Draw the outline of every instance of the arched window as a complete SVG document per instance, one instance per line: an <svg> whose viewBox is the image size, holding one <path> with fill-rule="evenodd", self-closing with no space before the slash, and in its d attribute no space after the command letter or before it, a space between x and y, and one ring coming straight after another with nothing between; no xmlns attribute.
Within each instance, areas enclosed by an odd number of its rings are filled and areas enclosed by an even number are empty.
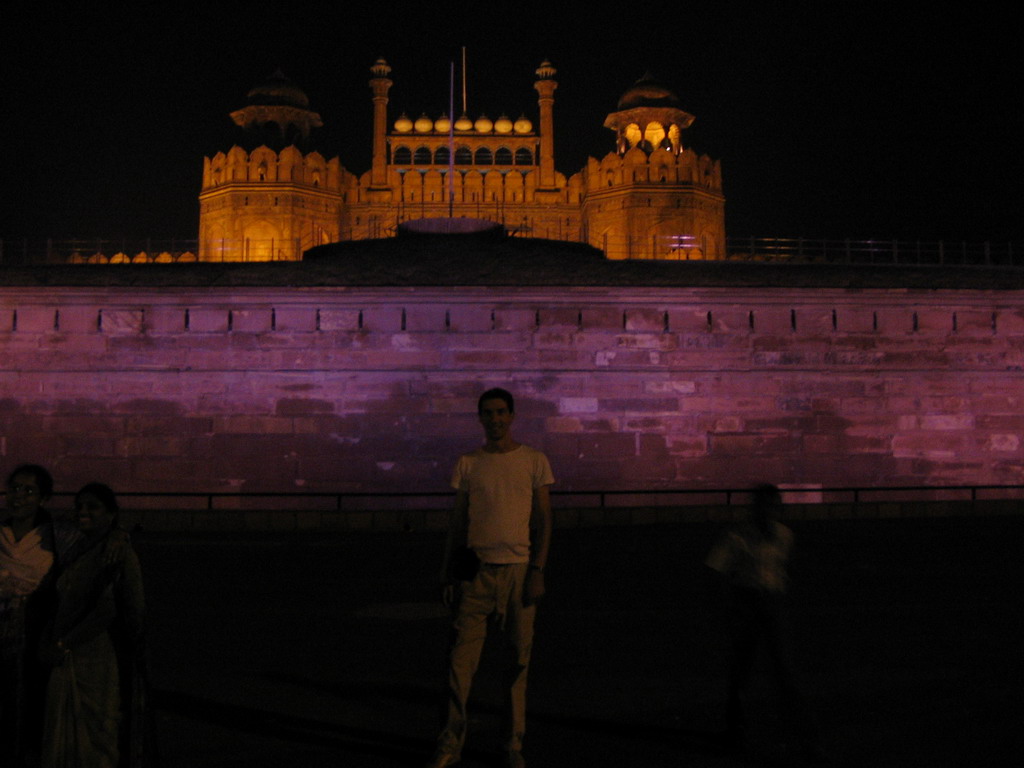
<svg viewBox="0 0 1024 768"><path fill-rule="evenodd" d="M491 150L487 147L481 147L476 150L474 158L476 165L489 165L493 164L493 156Z"/></svg>
<svg viewBox="0 0 1024 768"><path fill-rule="evenodd" d="M435 151L434 158L434 164L446 166L449 165L450 159L450 152L448 146L441 146Z"/></svg>
<svg viewBox="0 0 1024 768"><path fill-rule="evenodd" d="M455 165L471 165L473 161L472 151L466 146L456 148L455 157Z"/></svg>
<svg viewBox="0 0 1024 768"><path fill-rule="evenodd" d="M512 151L506 147L500 147L496 152L494 158L494 163L497 165L512 165L513 163Z"/></svg>
<svg viewBox="0 0 1024 768"><path fill-rule="evenodd" d="M393 158L394 164L403 165L408 165L412 163L412 153L410 148L406 146L400 146L395 150Z"/></svg>
<svg viewBox="0 0 1024 768"><path fill-rule="evenodd" d="M413 162L416 165L427 165L431 164L431 153L429 147L422 146L417 148L414 155Z"/></svg>
<svg viewBox="0 0 1024 768"><path fill-rule="evenodd" d="M516 150L515 155L515 165L519 166L524 165L533 165L533 156L531 150L524 147Z"/></svg>

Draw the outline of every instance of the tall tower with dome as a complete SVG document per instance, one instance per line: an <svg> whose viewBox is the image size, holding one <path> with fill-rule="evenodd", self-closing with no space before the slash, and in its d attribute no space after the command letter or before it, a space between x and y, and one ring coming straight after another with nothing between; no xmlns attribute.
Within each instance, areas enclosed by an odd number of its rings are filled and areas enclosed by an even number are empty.
<svg viewBox="0 0 1024 768"><path fill-rule="evenodd" d="M323 125L319 115L310 110L308 97L279 71L249 91L246 106L231 113L232 121L243 130L238 142L227 151L204 159L202 188L200 193L199 260L204 261L249 261L298 260L310 247L338 240L344 172L337 157L328 160L311 148L313 131Z"/></svg>
<svg viewBox="0 0 1024 768"><path fill-rule="evenodd" d="M510 109L497 117L446 114L388 117L393 82L389 63L380 58L370 67L373 111L372 167L357 177L308 147L321 118L310 110L307 97L279 73L249 92L249 105L230 114L250 142L205 160L200 218L200 260L258 260L299 258L306 249L327 242L390 237L407 221L448 217L486 220L502 226L512 235L591 243L613 259L720 258L725 253L724 206L720 164L683 146L682 132L695 119L681 109L677 95L647 75L625 93L604 124L616 133L613 148L602 160L591 158L586 167L568 177L556 169L554 148L556 69L546 60L535 70L536 123L520 109Z"/></svg>
<svg viewBox="0 0 1024 768"><path fill-rule="evenodd" d="M683 146L682 133L695 119L681 108L677 94L648 74L639 80L619 99L616 111L607 116L604 125L616 133L615 149L600 160L591 157L583 173L585 190L582 211L589 243L604 250L608 258L675 259L697 258L714 259L725 256L724 203L720 163Z"/></svg>

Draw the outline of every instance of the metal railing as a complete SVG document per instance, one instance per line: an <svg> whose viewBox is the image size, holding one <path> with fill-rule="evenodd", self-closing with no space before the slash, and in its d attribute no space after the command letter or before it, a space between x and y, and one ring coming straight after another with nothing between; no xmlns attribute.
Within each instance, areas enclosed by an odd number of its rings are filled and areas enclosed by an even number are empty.
<svg viewBox="0 0 1024 768"><path fill-rule="evenodd" d="M447 509L452 499L451 491L405 492L182 492L129 491L118 493L124 507L144 509L239 510L289 510L306 509L320 511L424 510ZM779 484L786 504L850 504L900 502L969 502L1011 500L1024 500L1024 485L888 486L853 486L821 487ZM551 491L554 505L561 508L610 509L629 507L743 506L750 503L751 489L747 488L701 488L634 490L583 489ZM68 492L56 492L53 498L70 501L75 494Z"/></svg>
<svg viewBox="0 0 1024 768"><path fill-rule="evenodd" d="M728 260L778 262L808 264L841 264L885 266L983 266L1024 267L1024 244L983 242L920 241L781 238L730 237L727 241L727 256Z"/></svg>
<svg viewBox="0 0 1024 768"><path fill-rule="evenodd" d="M715 259L719 260L784 264L948 267L961 266L1024 268L1024 243L826 239L804 238L728 237L723 254L693 235L680 233L671 235L653 235L628 238L606 235L594 244L615 258L677 260L681 261ZM267 261L298 260L311 244L292 239L218 239L200 243L194 239L148 240L143 241L88 239L62 240L42 239L0 240L0 266L23 266L53 264L151 264L195 262L201 253L205 261ZM510 236L574 241L585 240L576 230L552 231L537 229L510 229ZM395 228L382 226L377 234L382 237L392 236Z"/></svg>

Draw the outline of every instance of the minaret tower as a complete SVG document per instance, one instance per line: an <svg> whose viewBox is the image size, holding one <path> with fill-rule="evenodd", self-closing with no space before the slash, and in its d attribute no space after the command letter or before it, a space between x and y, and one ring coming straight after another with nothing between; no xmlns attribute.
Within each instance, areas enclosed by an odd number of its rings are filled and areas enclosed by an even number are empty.
<svg viewBox="0 0 1024 768"><path fill-rule="evenodd" d="M388 94L393 82L388 76L392 69L383 58L379 58L371 68L372 77L369 82L373 95L373 150L369 193L375 202L385 202L377 197L383 196L390 199L390 189L388 185L387 142L387 114Z"/></svg>
<svg viewBox="0 0 1024 768"><path fill-rule="evenodd" d="M554 157L554 140L553 117L554 92L557 87L557 83L553 78L557 70L551 65L549 61L545 60L536 71L537 79L534 86L538 93L540 145L540 180L538 191L555 190L556 184Z"/></svg>

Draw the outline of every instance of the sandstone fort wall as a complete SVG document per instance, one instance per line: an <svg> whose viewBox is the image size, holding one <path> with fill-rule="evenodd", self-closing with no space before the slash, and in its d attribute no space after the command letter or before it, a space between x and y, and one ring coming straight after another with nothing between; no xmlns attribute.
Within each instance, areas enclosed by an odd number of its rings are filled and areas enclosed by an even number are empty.
<svg viewBox="0 0 1024 768"><path fill-rule="evenodd" d="M0 288L0 454L4 466L31 460L50 465L64 490L97 478L123 491L444 492L454 457L480 443L475 398L487 386L508 386L518 397L516 436L549 453L561 491L735 488L766 480L806 487L1021 484L1024 464L1024 307L1017 292L696 288L535 289L141 288Z"/></svg>

